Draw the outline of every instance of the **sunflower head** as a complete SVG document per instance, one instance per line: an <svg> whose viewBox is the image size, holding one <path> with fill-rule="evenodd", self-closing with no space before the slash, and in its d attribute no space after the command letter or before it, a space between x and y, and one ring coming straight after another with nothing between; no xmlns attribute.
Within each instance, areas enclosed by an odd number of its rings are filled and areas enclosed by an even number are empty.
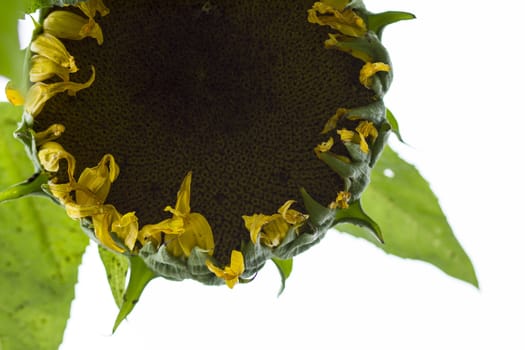
<svg viewBox="0 0 525 350"><path fill-rule="evenodd" d="M226 284L230 287L253 276L270 259L288 260L320 241L329 228L342 221L367 226L381 239L377 225L362 211L359 198L369 182L371 170L385 145L390 129L382 99L392 80L391 62L379 38L384 26L404 17L369 13L361 1L233 1L87 0L43 9L30 48L29 91L7 90L12 102L24 105L24 117L17 134L24 143L38 170L38 185L19 185L28 192L42 191L62 205L71 218L78 220L100 245L117 253L140 257L153 273L176 281L191 278L207 284Z"/></svg>

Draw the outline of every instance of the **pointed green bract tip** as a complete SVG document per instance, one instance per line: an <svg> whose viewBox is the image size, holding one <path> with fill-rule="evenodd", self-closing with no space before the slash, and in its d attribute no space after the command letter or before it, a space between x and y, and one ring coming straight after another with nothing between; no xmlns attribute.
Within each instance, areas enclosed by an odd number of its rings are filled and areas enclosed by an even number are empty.
<svg viewBox="0 0 525 350"><path fill-rule="evenodd" d="M145 263L140 256L129 256L131 273L129 282L123 297L123 301L113 327L113 333L114 333L123 320L130 314L138 301L144 289L149 282L157 276Z"/></svg>
<svg viewBox="0 0 525 350"><path fill-rule="evenodd" d="M271 258L272 261L276 266L280 274L281 278L281 287L278 293L279 297L283 292L285 288L286 281L290 275L292 271L293 265L293 259L291 259L283 260L275 258Z"/></svg>
<svg viewBox="0 0 525 350"><path fill-rule="evenodd" d="M355 225L364 227L371 231L376 239L381 243L384 243L382 232L380 226L369 216L365 213L361 205L360 200L350 203L348 208L342 209L338 209L335 218L335 224L346 223L350 223Z"/></svg>
<svg viewBox="0 0 525 350"><path fill-rule="evenodd" d="M21 183L12 186L5 190L0 193L0 203L7 201L16 199L31 195L44 195L45 193L41 187L46 184L49 178L47 174L43 173L37 173L27 180Z"/></svg>
<svg viewBox="0 0 525 350"><path fill-rule="evenodd" d="M378 37L381 38L382 31L386 26L400 21L407 20L416 19L415 15L407 12L395 11L389 11L376 14L368 14L368 28L373 31L377 33Z"/></svg>

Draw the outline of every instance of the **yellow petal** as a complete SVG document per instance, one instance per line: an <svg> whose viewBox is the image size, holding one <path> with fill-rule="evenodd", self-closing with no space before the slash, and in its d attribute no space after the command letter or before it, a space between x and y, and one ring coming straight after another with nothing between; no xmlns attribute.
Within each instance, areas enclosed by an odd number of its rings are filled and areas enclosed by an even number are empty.
<svg viewBox="0 0 525 350"><path fill-rule="evenodd" d="M190 191L192 175L192 172L188 172L183 181L178 192L177 197L177 201L175 207L167 206L164 211L168 211L172 213L176 216L187 216L190 212Z"/></svg>
<svg viewBox="0 0 525 350"><path fill-rule="evenodd" d="M211 229L211 228L206 219L201 214L195 213L191 213L184 221L184 230L181 234L176 236L166 237L167 246L168 252L169 250L174 257L182 256L189 257L193 249L196 247L205 251L210 255L213 255L214 245L213 235Z"/></svg>
<svg viewBox="0 0 525 350"><path fill-rule="evenodd" d="M333 116L328 120L323 129L321 133L324 134L336 128L338 122L344 115L348 113L348 109L344 108L339 108Z"/></svg>
<svg viewBox="0 0 525 350"><path fill-rule="evenodd" d="M360 71L359 79L362 85L367 88L371 88L372 84L372 78L376 73L381 71L386 72L390 72L390 66L384 63L380 62L370 63L372 62L366 62Z"/></svg>
<svg viewBox="0 0 525 350"><path fill-rule="evenodd" d="M313 4L312 9L308 10L308 22L321 25L327 25L343 34L354 37L359 37L364 35L367 31L365 22L351 9L337 9L324 2L317 2Z"/></svg>
<svg viewBox="0 0 525 350"><path fill-rule="evenodd" d="M75 168L76 163L75 159L71 154L64 150L62 146L55 142L50 142L43 144L38 153L38 156L40 163L45 170L51 172L59 172L59 161L63 159L67 161L68 166L67 173L68 171L69 180L73 182L74 180L73 176Z"/></svg>
<svg viewBox="0 0 525 350"><path fill-rule="evenodd" d="M20 90L17 89L11 81L9 81L6 86L5 89L5 94L8 100L11 104L15 106L19 106L23 105L25 100L23 95Z"/></svg>
<svg viewBox="0 0 525 350"><path fill-rule="evenodd" d="M261 239L261 243L271 248L278 246L286 236L290 228L290 226L284 219L281 215L277 214L272 215L272 220L265 224L261 233L260 234Z"/></svg>
<svg viewBox="0 0 525 350"><path fill-rule="evenodd" d="M255 214L251 216L244 215L242 217L245 223L245 227L249 232L252 243L256 244L258 236L261 231L263 226L271 220L271 216L269 216L262 214Z"/></svg>
<svg viewBox="0 0 525 350"><path fill-rule="evenodd" d="M138 236L139 229L138 220L134 212L129 212L122 216L118 215L120 217L116 220L111 223L111 229L120 239L124 241L125 246L131 251L134 249Z"/></svg>
<svg viewBox="0 0 525 350"><path fill-rule="evenodd" d="M78 71L75 61L73 56L71 56L61 41L54 36L45 32L40 35L32 42L30 47L31 51L42 56L46 57L57 64L63 67L68 69L70 72L74 72Z"/></svg>
<svg viewBox="0 0 525 350"><path fill-rule="evenodd" d="M344 191L340 191L342 192L339 192L334 202L333 202L328 206L332 209L339 208L344 208L342 209L348 208L348 201L350 200L351 196L350 192Z"/></svg>
<svg viewBox="0 0 525 350"><path fill-rule="evenodd" d="M61 124L53 124L44 131L39 132L35 133L35 141L38 147L39 146L48 142L53 141L60 137L65 130L65 127Z"/></svg>
<svg viewBox="0 0 525 350"><path fill-rule="evenodd" d="M206 261L206 264L209 270L215 274L216 276L225 280L225 282L229 288L233 288L238 282L240 277L245 269L244 260L243 256L241 252L234 249L231 254L230 263L231 264L222 269L216 266L210 261Z"/></svg>
<svg viewBox="0 0 525 350"><path fill-rule="evenodd" d="M77 203L86 205L98 203L100 204L104 203L109 193L110 187L117 177L119 173L119 168L113 156L107 153L102 159L97 166L84 169L78 180L78 188L76 192L76 199Z"/></svg>
<svg viewBox="0 0 525 350"><path fill-rule="evenodd" d="M99 12L101 16L106 16L110 12L109 10L104 4L102 0L88 0L83 2L79 2L76 6L87 16L91 18L95 18L96 12Z"/></svg>
<svg viewBox="0 0 525 350"><path fill-rule="evenodd" d="M95 79L95 70L92 65L92 74L89 80L85 83L79 83L66 81L49 84L38 82L32 85L27 94L25 108L26 112L35 117L40 113L47 101L56 95L63 92L68 92L68 94L72 96L76 94L76 92L91 86Z"/></svg>
<svg viewBox="0 0 525 350"><path fill-rule="evenodd" d="M58 38L74 40L81 40L87 37L95 38L100 46L103 42L103 36L101 27L91 18L86 18L69 11L54 11L46 17L43 23L43 28L45 33L48 33Z"/></svg>
<svg viewBox="0 0 525 350"><path fill-rule="evenodd" d="M374 142L377 137L378 137L378 132L376 128L372 122L366 121L361 121L356 128L356 131L363 135L365 137L371 137Z"/></svg>
<svg viewBox="0 0 525 350"><path fill-rule="evenodd" d="M293 200L289 200L278 209L278 213L281 214L285 221L289 224L295 225L302 224L308 217L308 215L303 214L296 210L290 209L291 205L296 202Z"/></svg>
<svg viewBox="0 0 525 350"><path fill-rule="evenodd" d="M100 214L96 214L92 216L92 220L94 228L95 235L102 245L109 249L121 253L125 251L123 249L115 243L111 237L110 232L111 231L113 222L118 221L120 215L114 207L110 205L103 205L102 209Z"/></svg>
<svg viewBox="0 0 525 350"><path fill-rule="evenodd" d="M356 134L354 131L348 130L346 128L342 128L344 129L337 130L337 134L340 135L341 141L344 142L351 142L355 140Z"/></svg>
<svg viewBox="0 0 525 350"><path fill-rule="evenodd" d="M162 235L181 235L184 231L184 222L182 218L171 218L162 221L156 224L149 224L142 227L138 235L138 239L141 243L143 245L147 243L147 241L153 241L156 246L160 245L163 241Z"/></svg>
<svg viewBox="0 0 525 350"><path fill-rule="evenodd" d="M330 137L327 141L322 143L318 145L314 148L314 151L318 157L319 157L321 153L323 153L327 152L333 147L334 141L332 137Z"/></svg>
<svg viewBox="0 0 525 350"><path fill-rule="evenodd" d="M231 261L230 265L232 272L239 276L243 273L245 269L243 256L241 252L234 249L231 253Z"/></svg>

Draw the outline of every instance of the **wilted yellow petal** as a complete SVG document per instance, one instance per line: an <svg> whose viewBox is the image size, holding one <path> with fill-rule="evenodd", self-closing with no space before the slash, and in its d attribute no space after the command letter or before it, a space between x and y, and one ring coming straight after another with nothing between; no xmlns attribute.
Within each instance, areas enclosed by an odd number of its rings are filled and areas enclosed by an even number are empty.
<svg viewBox="0 0 525 350"><path fill-rule="evenodd" d="M63 159L67 161L68 170L67 170L70 182L74 182L73 176L75 168L76 163L75 159L71 154L64 150L62 146L55 142L47 142L39 149L38 156L40 163L45 170L51 172L59 172L59 161Z"/></svg>
<svg viewBox="0 0 525 350"><path fill-rule="evenodd" d="M45 19L43 23L44 32L51 34L57 38L75 40L81 40L87 37L95 38L100 46L103 42L103 35L101 27L91 18L86 18L69 11L52 11Z"/></svg>
<svg viewBox="0 0 525 350"><path fill-rule="evenodd" d="M190 191L192 175L192 172L188 172L183 181L178 192L177 197L177 201L175 207L167 206L164 210L170 212L177 216L187 216L190 212L190 196L191 192Z"/></svg>
<svg viewBox="0 0 525 350"><path fill-rule="evenodd" d="M269 222L263 226L263 228L260 234L260 239L261 243L271 248L278 246L286 236L290 228L290 226L280 214L274 214Z"/></svg>
<svg viewBox="0 0 525 350"><path fill-rule="evenodd" d="M230 265L226 266L222 269L216 266L210 261L206 261L206 264L209 270L215 274L216 276L225 280L225 282L229 288L233 288L238 282L240 277L245 269L244 260L243 256L241 252L234 249L231 254Z"/></svg>
<svg viewBox="0 0 525 350"><path fill-rule="evenodd" d="M378 136L378 132L376 128L372 122L368 121L361 121L356 128L356 131L363 135L366 139L366 137L371 137L374 142L377 138Z"/></svg>
<svg viewBox="0 0 525 350"><path fill-rule="evenodd" d="M111 231L115 233L124 243L127 248L131 251L134 249L138 236L139 229L138 220L134 212L129 212L124 215L120 217L112 222L111 227Z"/></svg>
<svg viewBox="0 0 525 350"><path fill-rule="evenodd" d="M105 205L101 207L101 213L92 216L92 220L94 228L95 235L102 245L109 249L121 253L125 250L115 243L115 241L111 237L110 233L112 229L112 224L120 219L120 215L116 209L111 205Z"/></svg>
<svg viewBox="0 0 525 350"><path fill-rule="evenodd" d="M63 67L68 69L71 72L77 72L78 70L73 56L71 56L61 41L54 36L45 32L40 35L32 42L30 47L31 51L42 56L46 57L52 61Z"/></svg>
<svg viewBox="0 0 525 350"><path fill-rule="evenodd" d="M29 73L30 81L33 82L41 82L56 76L60 77L64 81L69 81L70 70L69 69L59 65L53 61L46 57L39 55L34 55L31 59L31 68Z"/></svg>
<svg viewBox="0 0 525 350"><path fill-rule="evenodd" d="M271 220L271 216L266 215L262 214L255 214L250 216L244 215L242 217L245 223L245 228L249 231L251 240L256 245L258 236L261 231L263 226Z"/></svg>
<svg viewBox="0 0 525 350"><path fill-rule="evenodd" d="M117 177L119 173L119 168L113 156L109 154L105 154L97 166L84 169L79 178L77 183L76 202L81 205L102 204L104 203L109 193L110 187Z"/></svg>
<svg viewBox="0 0 525 350"><path fill-rule="evenodd" d="M6 85L5 90L5 94L8 100L11 104L15 106L19 106L23 105L25 100L23 95L20 90L17 89L11 81L9 81Z"/></svg>
<svg viewBox="0 0 525 350"><path fill-rule="evenodd" d="M61 124L52 124L52 125L45 130L46 131L37 132L35 135L35 141L37 145L38 146L48 142L53 141L60 137L65 130L65 127Z"/></svg>
<svg viewBox="0 0 525 350"><path fill-rule="evenodd" d="M85 83L79 83L67 81L48 84L40 82L33 84L27 93L25 107L26 112L35 117L40 113L47 101L59 93L66 92L72 96L81 90L91 86L95 79L95 70L92 65L92 74L89 80Z"/></svg>
<svg viewBox="0 0 525 350"><path fill-rule="evenodd" d="M339 208L344 208L342 209L348 208L348 201L350 200L351 196L350 192L344 191L340 191L342 192L339 192L334 202L333 202L328 206L332 209Z"/></svg>
<svg viewBox="0 0 525 350"><path fill-rule="evenodd" d="M308 215L299 212L299 211L292 209L290 209L291 205L296 202L293 200L289 200L278 209L278 213L281 214L285 221L289 224L293 225L297 225L301 224L308 219Z"/></svg>
<svg viewBox="0 0 525 350"><path fill-rule="evenodd" d="M322 143L318 145L314 148L314 151L318 157L319 157L321 153L323 153L327 152L333 147L334 141L332 137L330 137L327 141Z"/></svg>
<svg viewBox="0 0 525 350"><path fill-rule="evenodd" d="M331 117L330 118L325 125L321 133L324 134L336 128L338 122L344 115L348 113L348 109L344 108L338 108L335 114Z"/></svg>
<svg viewBox="0 0 525 350"><path fill-rule="evenodd" d="M367 31L365 21L351 9L336 9L324 2L314 2L312 9L308 10L308 20L310 23L322 25L327 25L343 34L354 37L359 37L364 35Z"/></svg>
<svg viewBox="0 0 525 350"><path fill-rule="evenodd" d="M367 88L371 88L372 84L372 78L376 73L381 71L386 72L390 72L390 66L384 63L380 62L370 63L372 62L368 62L361 68L359 78L361 84Z"/></svg>
<svg viewBox="0 0 525 350"><path fill-rule="evenodd" d="M110 11L104 4L102 0L86 0L88 1L79 2L76 6L87 16L91 18L95 18L96 12L99 12L101 16L106 16Z"/></svg>

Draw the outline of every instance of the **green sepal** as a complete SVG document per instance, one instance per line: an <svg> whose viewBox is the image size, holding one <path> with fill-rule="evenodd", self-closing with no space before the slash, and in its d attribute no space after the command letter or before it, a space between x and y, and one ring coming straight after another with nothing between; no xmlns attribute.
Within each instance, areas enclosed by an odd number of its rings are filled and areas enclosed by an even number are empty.
<svg viewBox="0 0 525 350"><path fill-rule="evenodd" d="M379 241L379 242L384 243L383 236L380 228L378 224L370 217L365 213L361 205L360 199L349 204L349 207L344 209L338 209L336 212L334 221L335 225L342 223L348 223L367 228Z"/></svg>
<svg viewBox="0 0 525 350"><path fill-rule="evenodd" d="M119 308L123 305L123 301L126 284L126 278L129 268L129 259L124 255L116 253L105 248L98 244L99 255L105 269L108 282L114 299L116 304Z"/></svg>
<svg viewBox="0 0 525 350"><path fill-rule="evenodd" d="M400 133L399 125L397 120L393 114L389 109L386 109L386 118L391 127L392 132L394 132L397 137L399 141L406 144L406 143L403 139Z"/></svg>
<svg viewBox="0 0 525 350"><path fill-rule="evenodd" d="M7 201L12 200L31 195L46 195L42 187L49 181L49 177L46 173L42 172L41 173L37 173L27 180L18 184L12 186L0 192L0 203Z"/></svg>
<svg viewBox="0 0 525 350"><path fill-rule="evenodd" d="M335 154L330 152L320 153L319 158L343 179L357 177L359 174L359 169L356 168L354 164L341 159Z"/></svg>
<svg viewBox="0 0 525 350"><path fill-rule="evenodd" d="M243 254L244 259L245 269L243 276L253 276L264 266L266 262L272 254L271 248L261 245L260 243L254 244L250 241L243 241L241 245L241 251Z"/></svg>
<svg viewBox="0 0 525 350"><path fill-rule="evenodd" d="M131 273L129 282L123 297L122 305L115 321L113 329L113 334L120 324L132 311L139 299L144 289L149 282L157 276L145 263L140 256L129 256L130 268Z"/></svg>
<svg viewBox="0 0 525 350"><path fill-rule="evenodd" d="M280 296L284 290L285 288L286 281L290 275L292 271L293 265L293 259L291 259L283 260L275 258L271 258L272 262L274 263L278 270L280 274L281 278L281 287L278 293L278 296Z"/></svg>
<svg viewBox="0 0 525 350"><path fill-rule="evenodd" d="M356 118L363 119L367 120L375 124L380 124L384 122L385 118L385 106L383 100L379 100L368 105L362 106L349 109L348 113L345 116L345 118L351 120Z"/></svg>
<svg viewBox="0 0 525 350"><path fill-rule="evenodd" d="M395 23L404 20L410 20L415 18L415 15L407 12L395 11L388 11L386 12L378 13L376 14L372 13L368 13L366 17L368 29L375 32L380 39L383 31L387 25Z"/></svg>
<svg viewBox="0 0 525 350"><path fill-rule="evenodd" d="M334 210L325 207L312 198L304 188L301 188L300 191L303 201L305 208L309 215L309 219L314 225L319 227L324 226L329 222L332 222L334 215Z"/></svg>

